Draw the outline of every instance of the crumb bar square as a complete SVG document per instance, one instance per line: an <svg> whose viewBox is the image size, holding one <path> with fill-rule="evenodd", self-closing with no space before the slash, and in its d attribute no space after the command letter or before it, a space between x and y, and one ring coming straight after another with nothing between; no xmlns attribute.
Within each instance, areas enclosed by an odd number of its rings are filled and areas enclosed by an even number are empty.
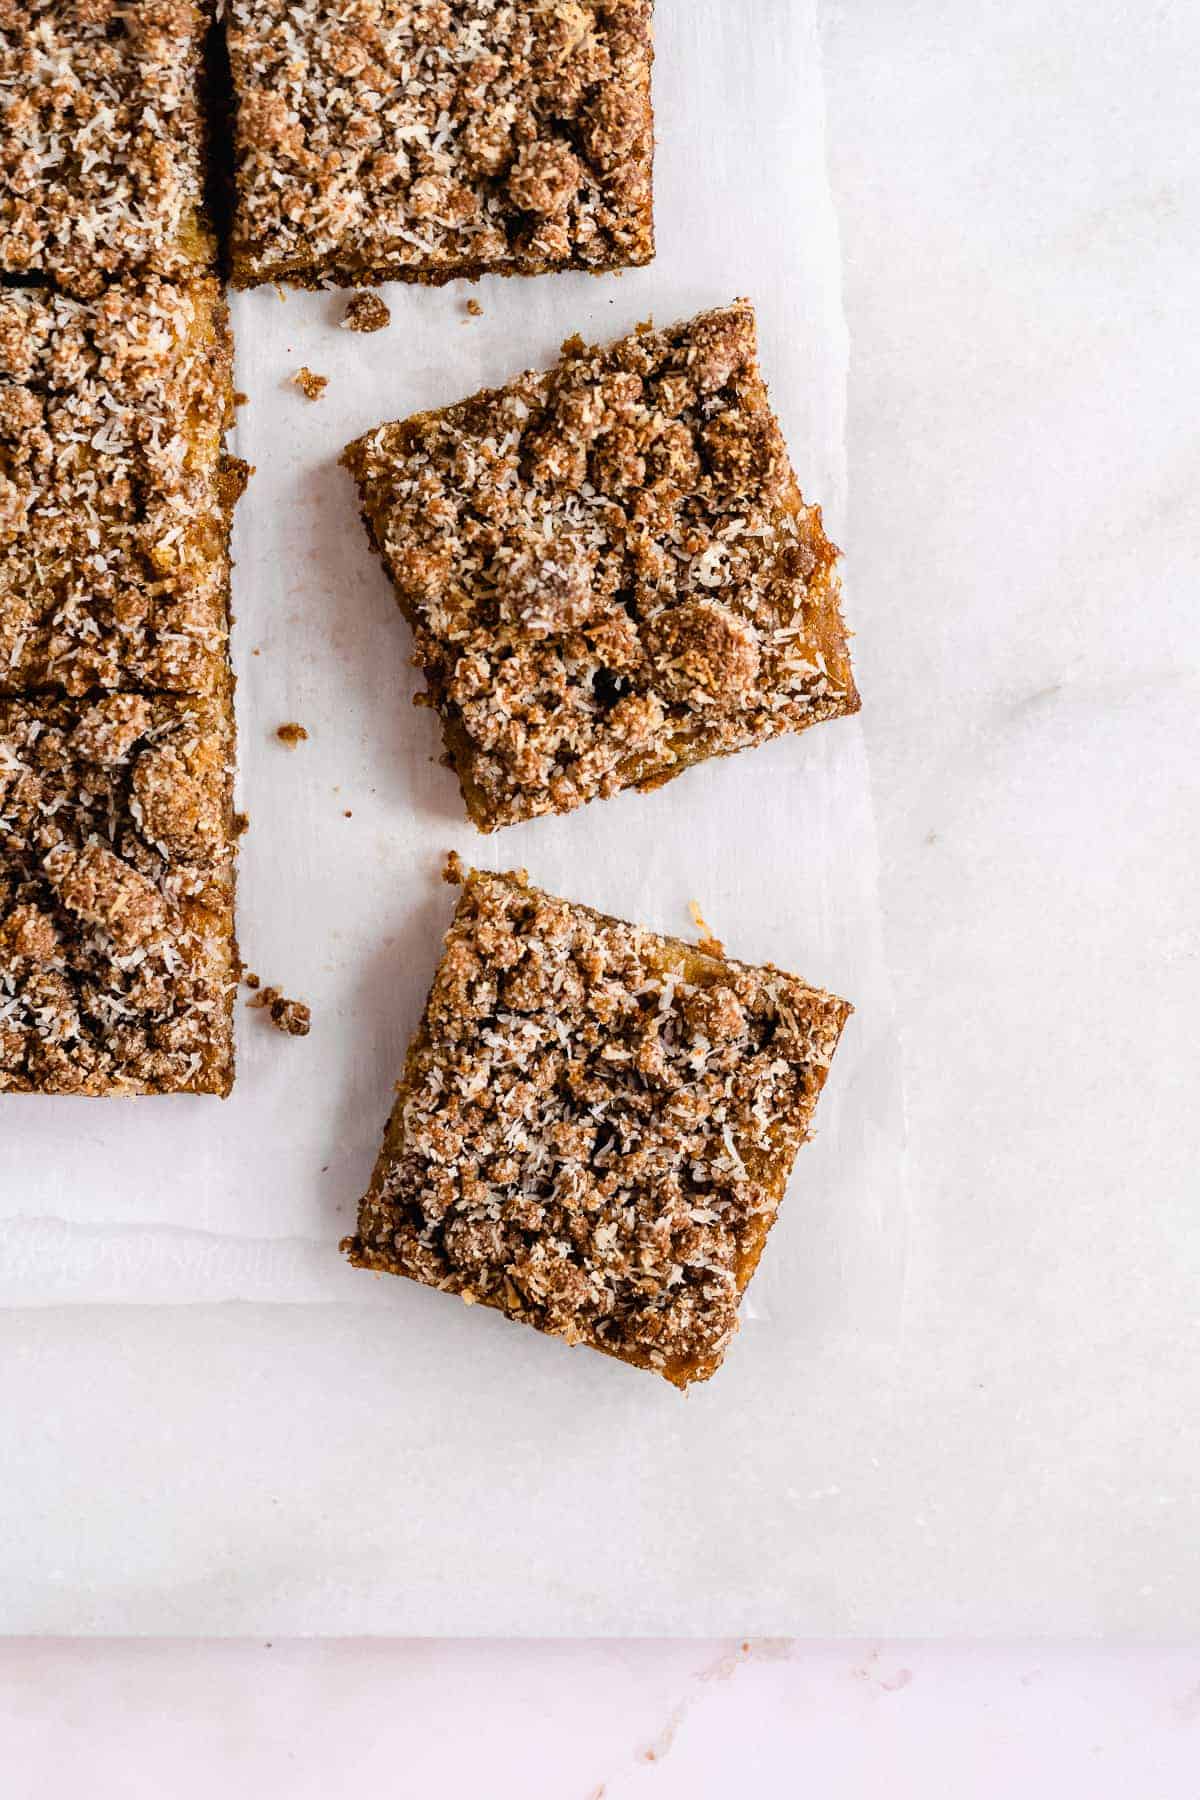
<svg viewBox="0 0 1200 1800"><path fill-rule="evenodd" d="M367 531L392 578L472 821L485 831L635 787L655 788L693 764L859 709L838 598L837 551L823 532L819 508L803 501L759 370L753 309L742 300L665 331L643 329L604 350L570 340L558 365L441 410L380 427L351 444L342 458L358 482Z"/></svg>
<svg viewBox="0 0 1200 1800"><path fill-rule="evenodd" d="M278 280L309 286L403 280L436 283L488 273L533 274L571 267L596 271L646 263L653 257L651 0L230 0L228 41L235 99L236 191L232 259L235 286Z"/></svg>
<svg viewBox="0 0 1200 1800"><path fill-rule="evenodd" d="M356 1266L402 1275L655 1372L682 1388L715 1373L736 1330L738 1305L764 1248L851 1006L771 967L756 968L607 917L529 886L525 876L468 874L353 1237L342 1246Z"/></svg>
<svg viewBox="0 0 1200 1800"><path fill-rule="evenodd" d="M43 289L0 289L0 693L52 687L74 694L97 688L213 692L227 679L230 520L244 469L223 453L224 432L232 417L232 352L227 312L218 284L210 277L179 285L155 278L108 287L99 298L84 300Z"/></svg>
<svg viewBox="0 0 1200 1800"><path fill-rule="evenodd" d="M138 270L177 275L211 265L216 246L203 214L205 149L200 95L211 6L203 0L0 0L0 275L42 276L81 294L97 293L106 280Z"/></svg>
<svg viewBox="0 0 1200 1800"><path fill-rule="evenodd" d="M232 725L228 700L115 694L95 699L0 698L0 1091L95 1095L229 1092L233 1071L232 1008L238 968L234 932L234 857L231 825Z"/></svg>

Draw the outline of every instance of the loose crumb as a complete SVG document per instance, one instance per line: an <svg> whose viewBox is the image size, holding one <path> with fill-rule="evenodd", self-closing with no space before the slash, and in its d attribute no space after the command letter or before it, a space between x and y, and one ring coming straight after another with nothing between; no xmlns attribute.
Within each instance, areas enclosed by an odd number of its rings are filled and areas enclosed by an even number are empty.
<svg viewBox="0 0 1200 1800"><path fill-rule="evenodd" d="M311 1009L307 1004L294 1000L281 997L273 1002L270 1007L270 1018L276 1029L285 1034L295 1036L304 1036L309 1034L311 1027Z"/></svg>
<svg viewBox="0 0 1200 1800"><path fill-rule="evenodd" d="M309 735L306 728L296 722L292 721L280 725L277 729L275 734L278 740L289 748L293 748L302 741L307 741Z"/></svg>
<svg viewBox="0 0 1200 1800"><path fill-rule="evenodd" d="M232 825L232 833L235 838L241 838L250 828L250 818L247 813L238 811L233 814Z"/></svg>
<svg viewBox="0 0 1200 1800"><path fill-rule="evenodd" d="M389 308L379 295L373 292L356 292L349 301L341 323L341 329L362 333L374 332L385 328L390 324L391 316Z"/></svg>
<svg viewBox="0 0 1200 1800"><path fill-rule="evenodd" d="M262 988L248 1004L252 1008L266 1010L274 1027L284 1034L296 1036L307 1036L311 1027L311 1009L307 1004L284 996L277 987L268 986Z"/></svg>
<svg viewBox="0 0 1200 1800"><path fill-rule="evenodd" d="M233 396L233 400L234 406L240 408L248 403L249 397L244 391L236 390Z"/></svg>
<svg viewBox="0 0 1200 1800"><path fill-rule="evenodd" d="M310 401L315 401L320 399L328 385L329 378L314 372L306 366L301 366L292 378L293 383L298 386Z"/></svg>
<svg viewBox="0 0 1200 1800"><path fill-rule="evenodd" d="M726 953L723 943L715 935L705 921L698 902L693 900L689 902L689 912L694 924L701 935L697 947L703 954L723 958Z"/></svg>
<svg viewBox="0 0 1200 1800"><path fill-rule="evenodd" d="M443 869L442 878L449 886L461 886L466 878L466 867L461 857L457 851L451 851L447 856Z"/></svg>
<svg viewBox="0 0 1200 1800"><path fill-rule="evenodd" d="M257 973L253 971L246 971L242 977L243 984L248 988L255 991L261 987L261 979Z"/></svg>
<svg viewBox="0 0 1200 1800"><path fill-rule="evenodd" d="M346 809L343 816L346 818L352 818L353 814L352 809Z"/></svg>
<svg viewBox="0 0 1200 1800"><path fill-rule="evenodd" d="M484 310L478 300L473 297L466 300L466 311L469 316L473 318L478 318L484 316Z"/></svg>

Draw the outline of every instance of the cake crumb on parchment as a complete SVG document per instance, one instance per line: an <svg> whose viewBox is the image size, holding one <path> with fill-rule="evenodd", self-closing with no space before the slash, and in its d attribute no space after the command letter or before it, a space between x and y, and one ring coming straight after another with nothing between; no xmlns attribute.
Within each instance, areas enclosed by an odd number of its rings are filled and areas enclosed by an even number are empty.
<svg viewBox="0 0 1200 1800"><path fill-rule="evenodd" d="M293 1036L307 1036L311 1027L311 1008L305 1003L284 996L280 990L273 986L264 986L247 1005L251 1008L266 1010L273 1026L282 1033Z"/></svg>
<svg viewBox="0 0 1200 1800"><path fill-rule="evenodd" d="M299 387L309 401L317 401L322 397L330 379L314 372L306 366L302 366L292 377L293 384Z"/></svg>
<svg viewBox="0 0 1200 1800"><path fill-rule="evenodd" d="M339 328L359 333L372 333L386 328L390 323L391 316L389 308L378 294L370 291L355 292L347 306Z"/></svg>

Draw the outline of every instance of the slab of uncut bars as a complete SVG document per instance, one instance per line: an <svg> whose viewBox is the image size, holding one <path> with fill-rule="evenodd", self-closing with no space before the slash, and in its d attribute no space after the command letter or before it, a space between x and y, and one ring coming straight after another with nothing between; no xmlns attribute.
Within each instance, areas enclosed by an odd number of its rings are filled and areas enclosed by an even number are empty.
<svg viewBox="0 0 1200 1800"><path fill-rule="evenodd" d="M342 1246L357 1266L404 1276L662 1375L681 1388L714 1374L736 1330L738 1304L759 1260L851 1006L771 967L756 968L611 918L530 887L524 875L468 874L353 1237Z"/></svg>
<svg viewBox="0 0 1200 1800"><path fill-rule="evenodd" d="M98 687L205 692L222 688L227 678L230 519L244 467L224 457L223 435L232 413L232 354L226 307L214 278L178 284L152 278L109 286L99 298L77 299L42 289L0 289L0 693L52 687L74 694Z"/></svg>
<svg viewBox="0 0 1200 1800"><path fill-rule="evenodd" d="M182 275L212 263L215 241L203 217L204 139L200 100L211 6L202 0L0 0L0 275L47 278L80 293L95 293L108 280L137 270Z"/></svg>
<svg viewBox="0 0 1200 1800"><path fill-rule="evenodd" d="M206 699L118 694L92 700L0 698L0 1091L95 1095L228 1092L233 1072L232 1007L237 971L234 935L231 811L232 724L227 695Z"/></svg>
<svg viewBox="0 0 1200 1800"><path fill-rule="evenodd" d="M604 350L568 342L561 363L445 409L380 427L351 444L343 459L358 481L367 530L394 583L471 818L484 831L634 787L655 788L693 764L859 709L840 611L835 549L822 530L820 510L802 498L759 370L753 310L740 302L664 331L645 328Z"/></svg>
<svg viewBox="0 0 1200 1800"><path fill-rule="evenodd" d="M436 283L488 273L533 274L568 268L600 270L648 262L652 256L651 0L347 0L228 0L229 48L236 107L236 204L232 250L234 283L367 284L387 279Z"/></svg>

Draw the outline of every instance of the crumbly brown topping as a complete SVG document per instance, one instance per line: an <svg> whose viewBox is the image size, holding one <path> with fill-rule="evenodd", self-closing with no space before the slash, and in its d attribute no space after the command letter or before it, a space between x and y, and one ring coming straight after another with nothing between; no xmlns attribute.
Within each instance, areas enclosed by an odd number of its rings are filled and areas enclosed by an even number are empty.
<svg viewBox="0 0 1200 1800"><path fill-rule="evenodd" d="M176 286L153 277L135 285L110 287L96 300L82 301L43 290L0 290L0 693L54 686L75 694L95 687L206 691L225 682L229 575L228 530L244 467L223 456L223 434L231 413L231 345L226 308L214 279Z"/></svg>
<svg viewBox="0 0 1200 1800"><path fill-rule="evenodd" d="M237 198L233 249L235 282L406 279L441 281L486 271L528 273L570 266L603 268L648 262L652 255L651 0L350 0L332 9L326 0L229 0L229 47L237 104Z"/></svg>
<svg viewBox="0 0 1200 1800"><path fill-rule="evenodd" d="M307 1036L311 1027L311 1009L307 1004L287 997L276 987L267 986L262 988L248 1004L251 1008L265 1009L273 1026L283 1034L295 1036ZM259 984L257 978L251 983L247 978L247 984L257 988Z"/></svg>
<svg viewBox="0 0 1200 1800"><path fill-rule="evenodd" d="M440 411L381 427L350 445L343 459L358 481L369 531L396 585L471 816L483 830L580 804L628 786L654 787L702 758L734 751L858 708L839 605L835 548L799 492L758 366L753 309L740 302L664 332L646 328L604 350L571 340L559 365Z"/></svg>
<svg viewBox="0 0 1200 1800"><path fill-rule="evenodd" d="M379 295L373 292L363 291L354 294L348 303L340 327L359 333L372 333L385 328L390 324L391 315L388 307Z"/></svg>
<svg viewBox="0 0 1200 1800"><path fill-rule="evenodd" d="M660 1373L680 1386L714 1373L737 1327L737 1309L776 1212L851 1007L787 974L721 959L530 888L523 877L469 873L353 1238L344 1246L358 1265L401 1274Z"/></svg>
<svg viewBox="0 0 1200 1800"><path fill-rule="evenodd" d="M0 0L0 271L9 275L45 274L78 293L95 294L108 278L144 270L180 275L212 261L212 238L201 217L203 138L198 95L209 8L196 0Z"/></svg>
<svg viewBox="0 0 1200 1800"><path fill-rule="evenodd" d="M98 1094L145 1092L227 1092L232 1078L231 1008L238 970L233 932L233 853L230 829L232 723L227 699L184 699L113 694L97 700L0 699L0 1090Z"/></svg>
<svg viewBox="0 0 1200 1800"><path fill-rule="evenodd" d="M316 401L321 398L329 383L329 378L314 372L306 366L301 366L292 378L294 385L298 386L309 401Z"/></svg>

